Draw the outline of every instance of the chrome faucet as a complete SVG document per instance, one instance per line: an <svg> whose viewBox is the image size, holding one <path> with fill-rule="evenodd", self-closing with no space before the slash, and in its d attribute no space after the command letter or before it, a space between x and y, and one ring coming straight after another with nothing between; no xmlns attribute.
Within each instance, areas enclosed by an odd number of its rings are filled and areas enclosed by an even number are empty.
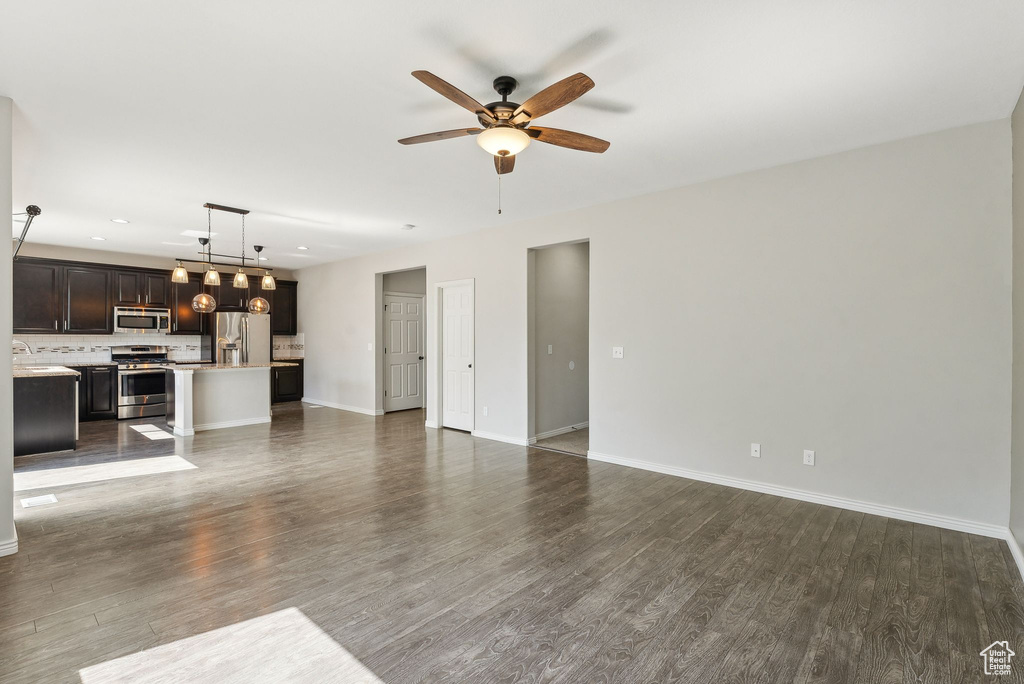
<svg viewBox="0 0 1024 684"><path fill-rule="evenodd" d="M13 358L22 355L32 355L33 352L30 346L26 343L16 339L12 339L12 352ZM16 362L16 358L11 359Z"/></svg>

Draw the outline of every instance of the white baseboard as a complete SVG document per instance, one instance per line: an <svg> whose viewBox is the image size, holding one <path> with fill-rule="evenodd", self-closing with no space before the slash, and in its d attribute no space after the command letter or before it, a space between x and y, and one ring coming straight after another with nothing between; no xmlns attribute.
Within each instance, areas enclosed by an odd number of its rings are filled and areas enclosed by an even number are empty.
<svg viewBox="0 0 1024 684"><path fill-rule="evenodd" d="M314 404L345 411L357 413L365 415L375 416L384 415L383 409L368 409L331 402L307 397L304 397L300 400L304 403Z"/></svg>
<svg viewBox="0 0 1024 684"><path fill-rule="evenodd" d="M568 433L577 430L587 428L589 427L589 420L575 425L567 426L539 433L534 437L529 439L529 444L535 444L536 441Z"/></svg>
<svg viewBox="0 0 1024 684"><path fill-rule="evenodd" d="M1024 553L1011 529L1007 528L1006 531L1005 540L1016 563L1019 572L1022 578L1024 578Z"/></svg>
<svg viewBox="0 0 1024 684"><path fill-rule="evenodd" d="M174 435L181 436L192 436L196 433L194 429L185 429L178 426L175 426L172 431Z"/></svg>
<svg viewBox="0 0 1024 684"><path fill-rule="evenodd" d="M989 537L1006 539L1009 532L1007 527L956 518L874 503L817 493L759 482L724 476L646 461L619 457L588 451L588 458L604 462L687 478L711 483L850 510Z"/></svg>
<svg viewBox="0 0 1024 684"><path fill-rule="evenodd" d="M253 418L196 425L192 426L195 432L226 428L245 426L250 425L270 423L272 418L268 417Z"/></svg>
<svg viewBox="0 0 1024 684"><path fill-rule="evenodd" d="M16 535L13 539L0 542L0 557L15 554L18 550L18 539Z"/></svg>
<svg viewBox="0 0 1024 684"><path fill-rule="evenodd" d="M424 424L425 424L425 427L430 428L437 429L438 425L436 421L432 420L426 420Z"/></svg>
<svg viewBox="0 0 1024 684"><path fill-rule="evenodd" d="M520 446L529 446L529 441L526 439L512 437L493 433L478 431L475 430L471 432L472 436L480 438L512 444Z"/></svg>

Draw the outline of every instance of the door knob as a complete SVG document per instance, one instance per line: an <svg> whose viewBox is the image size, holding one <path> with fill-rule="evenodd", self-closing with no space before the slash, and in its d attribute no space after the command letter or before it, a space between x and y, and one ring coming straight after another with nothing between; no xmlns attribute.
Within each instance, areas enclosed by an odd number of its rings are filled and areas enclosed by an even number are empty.
<svg viewBox="0 0 1024 684"><path fill-rule="evenodd" d="M469 364L468 367L471 368L472 368L472 364Z"/></svg>
<svg viewBox="0 0 1024 684"><path fill-rule="evenodd" d="M424 360L424 357L423 356L419 356L418 359L420 360Z"/></svg>

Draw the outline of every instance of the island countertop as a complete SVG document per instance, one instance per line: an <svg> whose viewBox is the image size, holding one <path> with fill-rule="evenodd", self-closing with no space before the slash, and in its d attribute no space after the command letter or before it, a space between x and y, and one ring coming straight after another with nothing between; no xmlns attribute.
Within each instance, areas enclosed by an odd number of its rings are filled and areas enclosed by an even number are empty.
<svg viewBox="0 0 1024 684"><path fill-rule="evenodd" d="M162 367L168 370L177 371L181 370L202 371L235 370L260 368L283 367L297 366L299 364L282 362L266 362L262 363L243 363L235 365L230 364L208 363L185 363L169 364Z"/></svg>
<svg viewBox="0 0 1024 684"><path fill-rule="evenodd" d="M69 376L79 377L80 373L70 368L63 366L41 366L15 365L13 368L13 378L20 378L50 377Z"/></svg>

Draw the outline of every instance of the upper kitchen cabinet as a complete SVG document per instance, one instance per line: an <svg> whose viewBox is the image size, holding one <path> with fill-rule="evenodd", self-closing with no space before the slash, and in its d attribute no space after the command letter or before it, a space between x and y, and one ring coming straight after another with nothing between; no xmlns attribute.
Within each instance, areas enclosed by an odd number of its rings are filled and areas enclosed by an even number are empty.
<svg viewBox="0 0 1024 684"><path fill-rule="evenodd" d="M264 294L271 302L271 319L272 333L278 335L297 335L297 283L293 281L285 281L277 280L277 289L272 292L273 296L270 300L270 291Z"/></svg>
<svg viewBox="0 0 1024 684"><path fill-rule="evenodd" d="M51 334L61 332L61 296L62 268L59 264L29 260L24 258L13 262L13 333L18 334Z"/></svg>
<svg viewBox="0 0 1024 684"><path fill-rule="evenodd" d="M212 288L211 293L216 300L218 309L233 310L247 310L248 302L251 297L255 296L254 277L249 275L250 286L246 288L235 288L233 284L234 273L226 271L221 274L221 284Z"/></svg>
<svg viewBox="0 0 1024 684"><path fill-rule="evenodd" d="M66 266L64 270L63 332L70 333L99 334L108 334L113 332L112 292L111 271L107 269L82 266Z"/></svg>
<svg viewBox="0 0 1024 684"><path fill-rule="evenodd" d="M171 334L191 334L196 335L206 333L205 316L195 311L192 306L193 298L203 291L202 274L189 274L189 283L176 283L171 286L173 291L171 310Z"/></svg>
<svg viewBox="0 0 1024 684"><path fill-rule="evenodd" d="M114 306L140 306L167 307L170 301L169 294L169 277L164 274L157 274L140 271L114 271Z"/></svg>

